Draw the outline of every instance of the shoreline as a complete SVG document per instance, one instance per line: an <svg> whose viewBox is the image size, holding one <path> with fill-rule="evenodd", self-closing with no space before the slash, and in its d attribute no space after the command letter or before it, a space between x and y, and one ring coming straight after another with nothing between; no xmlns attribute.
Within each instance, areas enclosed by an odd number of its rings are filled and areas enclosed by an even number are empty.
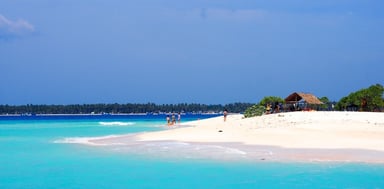
<svg viewBox="0 0 384 189"><path fill-rule="evenodd" d="M93 113L88 113L86 114L0 114L0 117L30 117L49 116L121 116L128 116L132 115L137 116L158 115L162 116L163 115L167 115L171 113L159 113L155 114L151 113L103 113L105 114L100 113L96 113L92 114ZM181 113L181 115L187 115L185 114L194 115L222 115L218 113L192 113L186 112L188 113Z"/></svg>
<svg viewBox="0 0 384 189"><path fill-rule="evenodd" d="M179 150L188 154L194 152L203 156L221 159L223 155L233 158L261 161L333 161L349 162L384 163L384 113L350 112L292 112L266 115L258 117L243 119L241 115L228 115L226 123L221 116L197 121L187 122L173 128L161 131L140 133L134 135L113 137L105 139L95 139L91 142L108 144L117 143L123 146L133 142L138 145L148 144L153 145L162 144L168 142L185 145L186 149L179 147L174 148L167 146L167 153L173 153L177 156Z"/></svg>
<svg viewBox="0 0 384 189"><path fill-rule="evenodd" d="M327 149L305 148L285 148L277 146L257 145L251 145L242 143L228 142L189 142L170 140L161 140L143 141L138 138L138 134L129 134L129 135L97 137L86 139L82 138L81 141L66 141L63 143L81 144L105 148L114 151L118 150L121 153L133 153L137 155L143 155L149 157L154 157L168 159L173 159L177 160L182 159L211 160L225 162L271 162L294 163L353 163L384 164L384 151L369 150L363 149Z"/></svg>

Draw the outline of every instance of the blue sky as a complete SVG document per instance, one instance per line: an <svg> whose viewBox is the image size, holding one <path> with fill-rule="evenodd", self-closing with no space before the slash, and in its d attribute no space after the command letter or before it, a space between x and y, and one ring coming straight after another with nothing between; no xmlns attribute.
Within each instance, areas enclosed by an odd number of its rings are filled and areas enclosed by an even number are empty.
<svg viewBox="0 0 384 189"><path fill-rule="evenodd" d="M384 84L384 10L384 0L325 0L319 1L297 0L202 0L189 1L169 0L142 0L138 1L110 0L77 1L73 0L0 0L0 104L66 104L99 103L144 103L148 102L163 103L206 103L210 104L240 102L258 102L265 96L279 96L284 98L293 92L310 92L320 97L325 96L336 101L354 91L368 87L373 84Z"/></svg>

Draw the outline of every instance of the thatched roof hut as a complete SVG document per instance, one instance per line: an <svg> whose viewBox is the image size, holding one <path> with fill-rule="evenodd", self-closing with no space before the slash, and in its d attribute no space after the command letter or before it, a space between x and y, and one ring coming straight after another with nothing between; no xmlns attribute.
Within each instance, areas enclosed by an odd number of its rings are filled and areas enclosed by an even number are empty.
<svg viewBox="0 0 384 189"><path fill-rule="evenodd" d="M301 101L304 101L304 103L312 105L319 105L323 104L317 97L311 94L307 93L299 93L295 92L285 98L285 102L288 104L295 104Z"/></svg>

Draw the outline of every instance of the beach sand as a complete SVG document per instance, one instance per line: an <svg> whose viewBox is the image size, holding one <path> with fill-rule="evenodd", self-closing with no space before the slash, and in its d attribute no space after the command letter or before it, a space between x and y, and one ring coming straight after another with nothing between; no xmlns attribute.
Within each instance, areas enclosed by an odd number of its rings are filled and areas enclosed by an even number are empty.
<svg viewBox="0 0 384 189"><path fill-rule="evenodd" d="M384 113L360 112L291 112L287 113L282 113L266 115L250 118L245 118L240 114L229 115L225 123L223 117L219 117L183 123L179 125L163 131L142 133L135 135L123 136L94 140L93 143L103 143L110 142L122 144L132 142L133 138L137 142L167 142L174 141L212 147L207 149L204 153L216 153L213 147L222 147L233 152L243 159L262 161L335 161L358 162L384 163Z"/></svg>

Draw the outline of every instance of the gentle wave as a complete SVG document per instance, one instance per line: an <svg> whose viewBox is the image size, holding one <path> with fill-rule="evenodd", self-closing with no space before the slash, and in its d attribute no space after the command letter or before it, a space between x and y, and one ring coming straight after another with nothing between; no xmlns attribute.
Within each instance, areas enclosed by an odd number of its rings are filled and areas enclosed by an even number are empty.
<svg viewBox="0 0 384 189"><path fill-rule="evenodd" d="M213 148L220 149L224 152L228 154L236 154L245 155L248 153L246 152L235 148L220 146L216 145L212 145L209 147Z"/></svg>
<svg viewBox="0 0 384 189"><path fill-rule="evenodd" d="M144 143L147 148L148 146L148 149L153 149L153 151L157 151L166 150L176 151L180 154L184 152L185 153L190 154L191 152L202 153L212 154L213 153L219 153L219 154L223 153L229 155L247 155L247 152L241 150L236 148L229 147L217 145L203 144L198 144L183 142L146 142L148 143Z"/></svg>
<svg viewBox="0 0 384 189"><path fill-rule="evenodd" d="M100 125L105 126L128 126L136 124L133 122L119 122L115 121L117 122L99 122Z"/></svg>
<svg viewBox="0 0 384 189"><path fill-rule="evenodd" d="M100 146L117 145L121 145L121 143L115 143L105 142L103 143L99 141L100 142L92 142L94 141L113 138L119 136L117 135L108 135L110 136L96 137L71 137L60 139L53 141L53 143L73 144L80 144L96 146Z"/></svg>

